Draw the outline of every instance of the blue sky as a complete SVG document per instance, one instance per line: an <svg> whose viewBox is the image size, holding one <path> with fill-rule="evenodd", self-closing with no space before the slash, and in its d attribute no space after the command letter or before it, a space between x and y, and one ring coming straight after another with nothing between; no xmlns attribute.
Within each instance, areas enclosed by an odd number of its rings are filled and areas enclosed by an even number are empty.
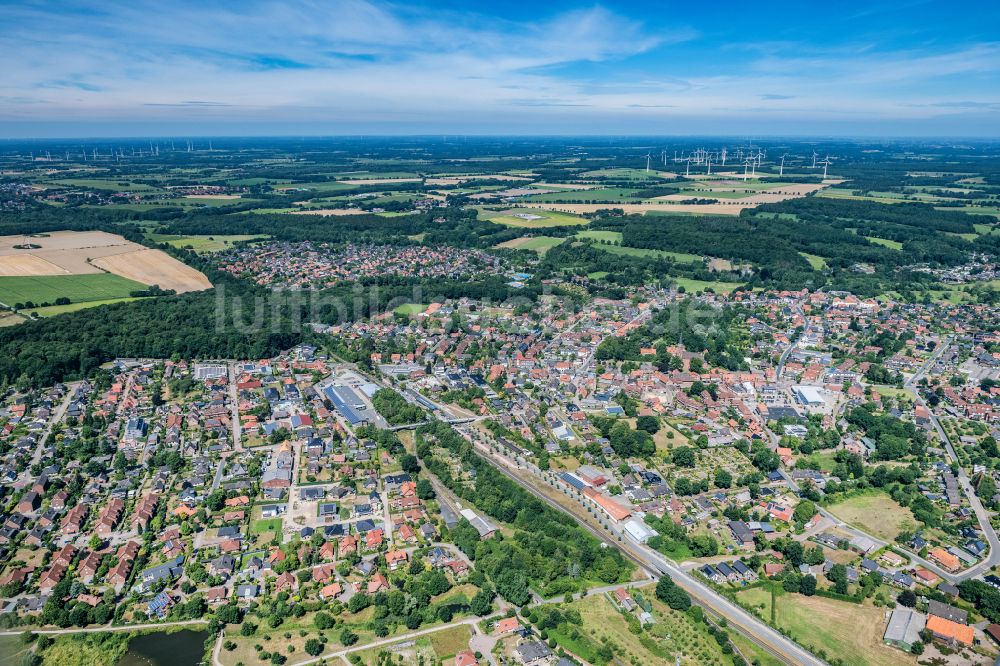
<svg viewBox="0 0 1000 666"><path fill-rule="evenodd" d="M0 137L79 136L373 134L681 134L872 136L1000 136L1000 3L955 1L781 2L629 2L625 3L416 1L399 3L330 0L225 2L172 0L12 2L0 1L0 50L4 55L0 86Z"/></svg>

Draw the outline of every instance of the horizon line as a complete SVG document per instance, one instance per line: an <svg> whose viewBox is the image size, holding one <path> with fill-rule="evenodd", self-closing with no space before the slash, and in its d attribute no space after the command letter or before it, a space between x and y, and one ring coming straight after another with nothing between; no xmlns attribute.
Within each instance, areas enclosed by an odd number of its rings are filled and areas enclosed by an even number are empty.
<svg viewBox="0 0 1000 666"><path fill-rule="evenodd" d="M447 140L456 139L524 138L531 139L729 139L748 141L789 139L798 140L848 140L911 141L925 142L938 140L985 142L1000 142L1000 134L992 136L985 135L911 134L890 135L882 134L758 134L750 135L746 133L726 134L699 133L683 134L632 134L610 133L605 134L499 133L411 133L385 134L363 133L327 134L209 134L191 133L187 134L137 134L74 136L0 136L0 141L8 142L59 141L158 140L199 139L277 139L281 140L298 139L358 140L377 139L397 139L401 138Z"/></svg>

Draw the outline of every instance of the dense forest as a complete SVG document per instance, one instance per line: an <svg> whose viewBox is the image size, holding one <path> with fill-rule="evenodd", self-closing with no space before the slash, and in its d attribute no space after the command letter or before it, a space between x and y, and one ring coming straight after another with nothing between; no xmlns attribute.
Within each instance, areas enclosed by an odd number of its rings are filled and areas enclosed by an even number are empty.
<svg viewBox="0 0 1000 666"><path fill-rule="evenodd" d="M998 241L988 234L971 242L959 234L973 234L975 222L991 223L992 219L915 203L887 204L865 201L825 199L805 197L745 210L738 216L622 215L610 214L597 218L592 227L622 232L622 246L716 257L754 266L754 275L744 278L717 272L710 279L733 279L750 285L792 289L826 286L865 295L875 295L905 286L909 288L931 287L931 276L907 268L916 265L939 267L963 264L975 249L996 251ZM666 268L676 275L695 272L703 274L707 269L701 265L685 265L675 263ZM821 257L826 265L822 271L812 268L804 253ZM614 272L642 272L642 260ZM901 243L901 249L892 249L869 238ZM548 257L549 262L567 257L568 251ZM613 264L623 257L604 258L607 264Z"/></svg>

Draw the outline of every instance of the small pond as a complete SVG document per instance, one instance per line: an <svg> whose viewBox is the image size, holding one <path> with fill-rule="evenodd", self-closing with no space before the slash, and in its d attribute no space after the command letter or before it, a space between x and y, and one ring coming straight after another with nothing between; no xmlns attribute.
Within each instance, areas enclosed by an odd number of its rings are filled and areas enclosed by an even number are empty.
<svg viewBox="0 0 1000 666"><path fill-rule="evenodd" d="M138 636L129 641L128 651L116 666L198 666L205 652L204 643L209 635L207 631L186 630L172 633L157 632Z"/></svg>

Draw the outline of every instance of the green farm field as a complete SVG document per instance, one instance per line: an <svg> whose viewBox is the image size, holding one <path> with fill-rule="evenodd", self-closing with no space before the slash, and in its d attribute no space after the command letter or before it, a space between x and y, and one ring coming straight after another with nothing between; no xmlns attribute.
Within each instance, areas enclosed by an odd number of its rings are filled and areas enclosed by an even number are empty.
<svg viewBox="0 0 1000 666"><path fill-rule="evenodd" d="M639 203L643 200L632 196L640 190L617 187L602 187L585 190L553 192L528 196L524 201L535 202L582 202L586 203L599 202L620 203L624 202Z"/></svg>
<svg viewBox="0 0 1000 666"><path fill-rule="evenodd" d="M545 254L548 250L562 243L566 239L557 237L543 236L526 236L507 241L494 247L500 248L526 250L532 250L541 255Z"/></svg>
<svg viewBox="0 0 1000 666"><path fill-rule="evenodd" d="M185 236L158 234L147 234L148 239L157 243L165 243L178 248L189 248L200 254L220 251L229 248L235 243L245 241L266 239L266 235L227 235L205 236Z"/></svg>
<svg viewBox="0 0 1000 666"><path fill-rule="evenodd" d="M100 274L0 277L0 302L9 305L31 301L37 304L45 302L53 303L57 298L66 297L73 303L92 301L103 301L128 297L132 291L145 289L147 285L109 273Z"/></svg>
<svg viewBox="0 0 1000 666"><path fill-rule="evenodd" d="M43 186L47 184L72 187L79 187L112 191L151 192L163 191L158 188L149 185L114 179L103 179L71 178L69 179L63 179L47 181L40 181L38 184Z"/></svg>
<svg viewBox="0 0 1000 666"><path fill-rule="evenodd" d="M528 208L524 209L513 209L501 212L487 211L480 211L480 218L499 224L507 226L529 228L543 228L578 225L582 225L587 223L586 219L575 215L542 209ZM515 214L523 214L540 217L542 219L524 219L520 217L515 217Z"/></svg>
<svg viewBox="0 0 1000 666"><path fill-rule="evenodd" d="M603 230L585 230L577 233L575 237L589 239L601 242L620 243L623 238L622 232Z"/></svg>
<svg viewBox="0 0 1000 666"><path fill-rule="evenodd" d="M652 169L648 173L645 169L627 168L610 168L587 171L579 174L581 178L600 178L623 179L642 180L665 179L672 179L675 174L662 172Z"/></svg>

